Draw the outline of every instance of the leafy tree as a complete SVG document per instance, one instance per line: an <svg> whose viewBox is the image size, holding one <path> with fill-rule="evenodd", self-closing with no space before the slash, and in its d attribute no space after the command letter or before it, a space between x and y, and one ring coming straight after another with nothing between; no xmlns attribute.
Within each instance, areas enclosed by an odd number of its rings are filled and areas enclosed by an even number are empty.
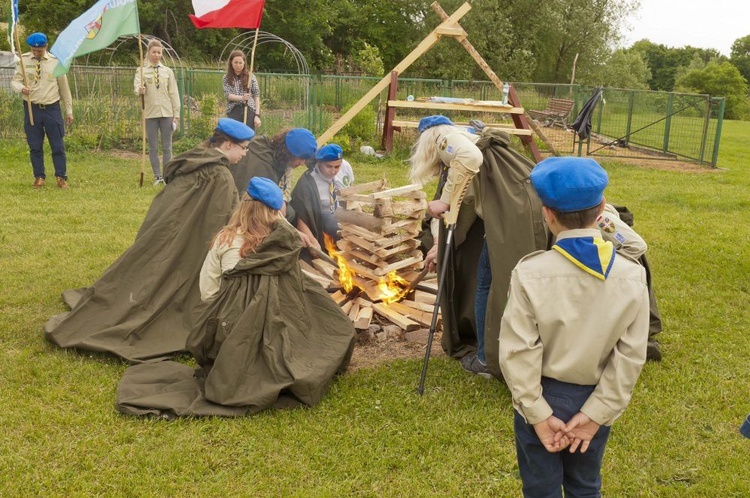
<svg viewBox="0 0 750 498"><path fill-rule="evenodd" d="M648 82L651 77L651 73L640 52L631 50L619 49L612 53L604 63L596 67L588 68L582 72L579 79L579 83L595 86L601 85L610 87L634 89L648 89Z"/></svg>
<svg viewBox="0 0 750 498"><path fill-rule="evenodd" d="M634 43L631 49L640 52L643 58L647 63L652 75L648 86L653 90L673 91L675 87L675 82L685 71L698 66L707 64L713 60L722 61L727 59L714 49L705 49L688 46L680 48L673 48L660 44L655 44L645 39Z"/></svg>
<svg viewBox="0 0 750 498"><path fill-rule="evenodd" d="M750 34L734 41L731 48L731 54L730 61L740 72L748 83L750 83Z"/></svg>
<svg viewBox="0 0 750 498"><path fill-rule="evenodd" d="M747 96L748 86L743 76L735 66L726 61L720 62L715 61L709 63L702 69L692 69L677 81L678 90L689 92L704 94L726 98L726 117L730 119L742 119L748 116L748 100Z"/></svg>

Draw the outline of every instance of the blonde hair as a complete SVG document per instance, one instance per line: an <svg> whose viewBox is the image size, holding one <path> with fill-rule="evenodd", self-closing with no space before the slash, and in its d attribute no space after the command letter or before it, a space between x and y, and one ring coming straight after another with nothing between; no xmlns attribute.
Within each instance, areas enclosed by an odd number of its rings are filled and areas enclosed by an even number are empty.
<svg viewBox="0 0 750 498"><path fill-rule="evenodd" d="M441 162L438 153L438 146L437 142L440 136L444 136L453 131L455 127L450 125L437 125L422 132L418 140L412 147L412 154L410 158L411 168L409 176L412 183L416 183L422 185L439 175Z"/></svg>
<svg viewBox="0 0 750 498"><path fill-rule="evenodd" d="M227 225L218 232L211 243L211 247L218 245L230 245L238 235L242 235L243 241L240 251L240 256L244 258L255 251L260 244L271 232L276 221L282 219L281 211L272 209L263 203L249 197L248 193L243 193L242 200L233 212Z"/></svg>
<svg viewBox="0 0 750 498"><path fill-rule="evenodd" d="M155 39L151 39L148 44L147 49L147 51L154 47L159 47L163 49L164 48L162 43L159 40Z"/></svg>

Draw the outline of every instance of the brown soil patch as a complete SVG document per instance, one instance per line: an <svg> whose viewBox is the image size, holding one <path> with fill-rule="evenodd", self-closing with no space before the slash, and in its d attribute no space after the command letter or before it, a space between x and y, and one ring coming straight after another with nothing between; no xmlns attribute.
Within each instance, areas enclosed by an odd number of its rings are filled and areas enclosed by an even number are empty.
<svg viewBox="0 0 750 498"><path fill-rule="evenodd" d="M353 372L358 370L371 368L400 359L424 359L426 347L426 341L412 342L405 339L389 338L381 342L377 339L369 338L366 332L358 331L356 344L348 371ZM431 352L431 357L442 357L446 356L440 344L442 332L437 331L434 336Z"/></svg>
<svg viewBox="0 0 750 498"><path fill-rule="evenodd" d="M698 174L711 174L724 172L719 168L714 168L709 165L686 161L677 160L673 156L663 155L658 152L635 146L628 148L605 146L592 137L591 147L592 155L586 155L587 147L585 142L582 151L584 157L590 157L600 161L610 160L632 165L643 168ZM553 146L561 156L570 155L577 155L577 144L573 147L573 131L555 127L541 127L542 131Z"/></svg>

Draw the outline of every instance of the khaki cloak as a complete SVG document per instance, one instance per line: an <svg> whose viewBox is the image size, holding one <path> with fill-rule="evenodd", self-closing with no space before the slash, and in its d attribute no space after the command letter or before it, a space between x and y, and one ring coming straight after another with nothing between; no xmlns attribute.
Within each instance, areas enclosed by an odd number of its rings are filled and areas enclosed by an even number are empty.
<svg viewBox="0 0 750 498"><path fill-rule="evenodd" d="M252 414L270 407L313 406L321 400L335 375L344 372L349 363L356 338L352 323L320 285L301 272L298 261L301 243L296 231L285 220L277 222L273 232L258 246L257 252L242 259L235 268L224 273L220 293L214 301L204 304L194 330L188 339L187 348L195 357L199 366L195 369L173 361L153 362L129 367L118 386L116 408L122 413L138 415L187 416L238 416Z"/></svg>
<svg viewBox="0 0 750 498"><path fill-rule="evenodd" d="M166 187L156 195L137 234L133 245L120 256L90 288L65 291L62 296L72 311L52 317L45 326L46 339L61 347L112 353L130 361L138 361L171 354L185 349L185 341L190 331L189 312L201 302L198 284L200 270L213 237L225 224L238 201L238 197L225 155L218 150L199 147L183 154L170 161L165 168Z"/></svg>
<svg viewBox="0 0 750 498"><path fill-rule="evenodd" d="M485 128L476 146L482 151L484 160L462 203L454 232L449 264L441 304L443 327L442 345L447 354L457 359L476 350L476 339L474 311L478 263L484 235L487 239L492 277L485 322L485 354L488 368L495 377L502 378L499 366L498 343L500 323L506 302L511 273L518 261L524 256L534 251L547 249L548 233L543 221L542 205L528 178L535 163L509 147L509 134ZM438 260L442 262L447 230L441 225Z"/></svg>

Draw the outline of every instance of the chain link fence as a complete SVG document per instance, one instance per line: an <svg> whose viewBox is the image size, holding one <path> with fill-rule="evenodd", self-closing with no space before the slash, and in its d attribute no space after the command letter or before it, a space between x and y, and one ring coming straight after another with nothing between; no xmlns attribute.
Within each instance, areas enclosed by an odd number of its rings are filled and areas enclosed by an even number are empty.
<svg viewBox="0 0 750 498"><path fill-rule="evenodd" d="M586 154L597 156L666 160L689 160L716 166L724 107L724 98L699 95L606 88L592 115L592 134L585 145ZM100 148L120 147L138 149L141 138L140 101L134 93L135 68L76 66L67 74L74 100L75 121L66 140L76 146ZM381 80L375 77L257 73L261 94L262 133L271 134L287 126L306 126L318 136ZM182 117L178 137L206 138L219 118L225 115L225 102L221 82L224 70L176 68L175 72L182 99ZM583 152L574 142L574 135L569 127L594 88L572 85L525 83L513 83L523 107L528 111L545 111L554 98L558 102L571 102L569 115L552 123L540 119L538 123L548 142L563 156ZM501 92L491 82L425 79L399 78L396 100L437 96L492 101L502 100ZM340 132L342 139L379 145L389 92L385 89L373 101L363 108L354 120ZM23 111L21 97L8 89L12 71L0 73L0 138L23 138ZM444 112L456 122L466 122L470 119L510 123L510 118L499 114L462 112ZM399 119L415 120L425 116L425 111L399 109ZM405 146L413 142L416 131L404 129L399 140ZM542 140L537 140L542 152L549 152Z"/></svg>

